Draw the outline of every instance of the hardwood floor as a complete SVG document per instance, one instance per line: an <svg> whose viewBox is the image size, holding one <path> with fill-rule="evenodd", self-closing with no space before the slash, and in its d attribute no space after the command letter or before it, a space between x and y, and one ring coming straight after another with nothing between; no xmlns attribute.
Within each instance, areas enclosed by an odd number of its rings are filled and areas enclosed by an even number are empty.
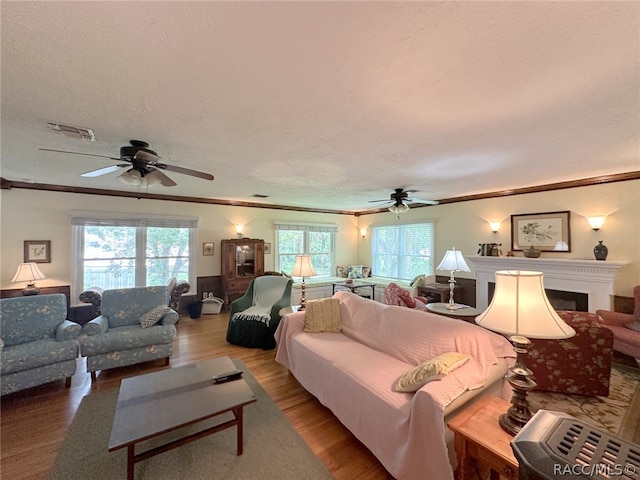
<svg viewBox="0 0 640 480"><path fill-rule="evenodd" d="M93 390L104 390L118 387L122 378L189 363L222 355L242 359L252 373L307 443L336 479L393 479L375 457L323 406L299 384L286 368L275 361L275 350L249 349L228 344L225 340L228 315L223 313L218 315L204 315L198 320L183 315L178 325L178 334L174 342L174 353L169 367L165 367L163 360L101 372L93 388L82 357L78 359L78 367L70 389L64 389L64 380L1 397L0 424L0 477L14 480L46 479L82 398Z"/></svg>

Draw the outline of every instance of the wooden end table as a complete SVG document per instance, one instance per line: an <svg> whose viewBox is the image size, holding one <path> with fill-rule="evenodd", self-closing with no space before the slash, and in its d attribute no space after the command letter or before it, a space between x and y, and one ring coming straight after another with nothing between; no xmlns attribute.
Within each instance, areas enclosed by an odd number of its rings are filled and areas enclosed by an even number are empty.
<svg viewBox="0 0 640 480"><path fill-rule="evenodd" d="M518 480L519 468L509 442L514 438L500 427L498 421L499 416L507 411L510 405L506 400L489 395L482 398L465 409L448 422L448 426L453 432L458 465L456 472L456 480L465 480L476 479L478 474L483 478L513 480Z"/></svg>

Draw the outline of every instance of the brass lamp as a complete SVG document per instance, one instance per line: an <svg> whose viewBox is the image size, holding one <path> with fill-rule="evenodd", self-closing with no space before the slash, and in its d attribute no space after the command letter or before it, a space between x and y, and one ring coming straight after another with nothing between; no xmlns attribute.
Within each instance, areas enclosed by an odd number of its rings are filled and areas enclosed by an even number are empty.
<svg viewBox="0 0 640 480"><path fill-rule="evenodd" d="M37 295L41 290L36 286L34 281L46 278L44 274L41 272L36 263L31 262L29 263L20 263L17 270L11 281L14 282L27 282L27 284L22 291L23 295L27 296L30 295Z"/></svg>
<svg viewBox="0 0 640 480"><path fill-rule="evenodd" d="M550 303L544 290L542 273L531 271L495 271L496 282L494 296L488 308L476 318L476 324L493 331L508 335L516 353L516 361L507 374L507 380L513 389L511 405L506 414L500 415L499 424L504 430L513 435L517 434L532 416L528 403L527 393L537 386L530 371L524 364L524 357L531 342L526 338L551 339L560 339L572 337L576 332L559 317Z"/></svg>
<svg viewBox="0 0 640 480"><path fill-rule="evenodd" d="M300 310L304 310L306 303L305 291L306 287L305 282L305 277L314 276L316 275L311 259L310 255L297 255L294 267L290 274L291 276L298 277L302 277L301 292Z"/></svg>
<svg viewBox="0 0 640 480"><path fill-rule="evenodd" d="M450 310L457 310L458 308L454 301L454 293L455 285L454 272L459 271L465 271L469 273L470 269L465 261L461 251L456 250L454 246L453 250L448 250L437 268L439 270L446 270L450 271L450 278L449 282L450 292L449 301L446 308Z"/></svg>

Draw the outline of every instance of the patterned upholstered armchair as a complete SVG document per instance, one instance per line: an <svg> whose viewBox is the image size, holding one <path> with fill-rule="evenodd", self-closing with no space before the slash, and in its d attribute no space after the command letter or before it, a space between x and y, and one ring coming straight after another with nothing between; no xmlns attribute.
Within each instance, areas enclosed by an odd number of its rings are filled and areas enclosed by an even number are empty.
<svg viewBox="0 0 640 480"><path fill-rule="evenodd" d="M65 319L67 311L67 300L64 294L26 296L0 299L0 379L2 395L58 380L65 379L67 389L71 383L71 378L75 373L79 348L77 338L81 331L81 326Z"/></svg>
<svg viewBox="0 0 640 480"><path fill-rule="evenodd" d="M537 390L592 396L608 396L609 392L613 346L613 335L611 331L601 326L601 319L594 313L574 311L558 311L558 316L576 331L576 336L561 340L531 339L532 345L525 357L525 365L533 371L534 379L538 385Z"/></svg>
<svg viewBox="0 0 640 480"><path fill-rule="evenodd" d="M163 286L155 287L138 287L103 291L101 307L102 314L84 325L83 332L86 336L80 338L81 355L87 357L87 371L91 373L92 382L96 380L96 371L144 362L164 357L167 365L172 354L172 343L176 333L176 325L179 315L168 306L168 287Z"/></svg>
<svg viewBox="0 0 640 480"><path fill-rule="evenodd" d="M168 304L173 310L178 311L181 296L190 290L190 283L183 280L178 280L173 276L168 285L169 297ZM79 300L84 303L89 303L93 305L94 309L94 313L97 317L101 312L101 306L104 289L99 287L90 287L80 293Z"/></svg>

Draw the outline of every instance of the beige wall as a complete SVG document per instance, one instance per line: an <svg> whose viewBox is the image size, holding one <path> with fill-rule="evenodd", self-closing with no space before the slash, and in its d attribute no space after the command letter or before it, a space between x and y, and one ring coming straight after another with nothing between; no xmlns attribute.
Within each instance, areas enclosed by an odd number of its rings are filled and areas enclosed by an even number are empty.
<svg viewBox="0 0 640 480"><path fill-rule="evenodd" d="M502 243L503 254L510 250L511 240L510 215L557 211L571 211L570 223L572 251L568 253L543 253L542 257L559 258L594 259L593 248L601 239L610 251L607 260L625 260L632 263L622 269L617 280L615 294L632 297L633 286L640 284L640 180L561 190L417 208L401 215L399 220L391 213L359 216L358 221L359 228L367 228L374 225L425 220L434 220L436 225L435 248L436 259L440 260L448 248L455 247L466 255L473 255L477 253L479 243ZM363 239L359 236L359 263L368 264L370 260L370 234ZM603 228L596 232L591 229L585 216L608 214ZM502 220L501 230L496 234L492 232L487 221ZM468 273L460 272L459 277L474 278L473 272ZM448 272L435 272L446 276Z"/></svg>
<svg viewBox="0 0 640 480"><path fill-rule="evenodd" d="M245 224L244 235L274 243L273 222L278 221L293 221L338 224L336 264L362 263L370 265L370 234L362 239L358 228L374 225L430 219L436 222L436 258L440 259L446 250L454 246L466 255L476 254L478 243L494 242L502 243L505 254L510 245L510 214L571 210L572 252L565 254L542 253L565 258L594 258L592 250L599 239L609 247L609 260L625 260L633 262L621 271L615 294L630 296L634 285L640 284L640 181L628 181L559 191L514 196L413 209L397 219L392 213L356 216L297 212L284 210L237 207L98 196L16 189L0 191L0 238L1 288L17 288L10 281L18 264L23 260L23 240L52 240L52 263L39 265L47 279L37 283L41 286L69 284L71 279L71 233L69 212L79 210L198 216L199 220L197 243L197 276L220 275L220 239L236 237L235 223ZM598 232L591 231L585 215L609 214L603 228ZM204 257L201 252L202 242L215 242L215 255ZM503 220L499 234L492 234L487 220ZM274 254L265 256L265 269L274 269ZM473 272L458 276L473 278Z"/></svg>

